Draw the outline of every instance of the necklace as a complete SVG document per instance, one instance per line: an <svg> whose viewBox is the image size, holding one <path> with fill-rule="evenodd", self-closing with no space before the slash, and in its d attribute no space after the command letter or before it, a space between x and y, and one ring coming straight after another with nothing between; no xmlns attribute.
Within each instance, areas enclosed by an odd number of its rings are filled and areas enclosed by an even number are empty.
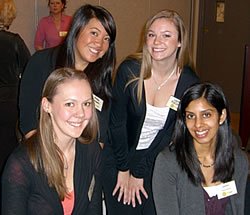
<svg viewBox="0 0 250 215"><path fill-rule="evenodd" d="M172 76L174 73L176 69L176 65L173 70L166 80L165 80L159 85L155 79L153 74L153 70L152 73L152 77L157 87L157 91L159 91L161 88L162 87L165 85Z"/></svg>
<svg viewBox="0 0 250 215"><path fill-rule="evenodd" d="M199 161L200 165L205 168L209 168L214 166L215 164L215 162L211 164L207 165L204 164Z"/></svg>

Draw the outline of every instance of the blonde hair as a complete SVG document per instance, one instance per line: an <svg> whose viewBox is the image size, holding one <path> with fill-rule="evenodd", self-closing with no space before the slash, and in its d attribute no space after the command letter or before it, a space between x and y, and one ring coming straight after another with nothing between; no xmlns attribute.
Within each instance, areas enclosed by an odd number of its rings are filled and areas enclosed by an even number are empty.
<svg viewBox="0 0 250 215"><path fill-rule="evenodd" d="M40 114L39 127L36 135L26 141L28 148L28 152L31 162L36 170L42 172L46 175L48 182L49 186L55 188L61 200L66 196L68 191L66 185L64 174L64 169L63 154L59 148L54 141L54 136L52 123L50 115L46 112L45 112L41 106L40 110ZM42 97L46 97L49 102L52 102L54 97L57 93L58 86L68 81L77 79L80 80L87 80L86 74L80 71L74 69L66 68L60 68L51 73L44 85ZM81 143L88 144L92 142L96 138L98 130L98 121L94 105L92 107L92 117L81 135L78 139Z"/></svg>
<svg viewBox="0 0 250 215"><path fill-rule="evenodd" d="M16 8L15 4L13 0L0 0L0 23L1 27L4 27L8 29L10 25L11 25L13 21L16 17Z"/></svg>
<svg viewBox="0 0 250 215"><path fill-rule="evenodd" d="M143 29L141 43L138 52L132 55L128 56L128 59L135 59L141 62L140 76L133 79L129 81L127 85L134 81L138 81L137 95L137 99L140 104L142 97L143 85L143 81L151 77L152 60L149 52L148 51L146 43L147 39L147 34L149 29L155 20L162 18L172 21L176 28L178 33L178 40L181 44L177 51L176 58L179 71L183 71L182 70L184 66L188 66L193 67L192 62L189 51L188 33L186 29L183 21L180 15L176 11L170 10L162 10L148 19Z"/></svg>

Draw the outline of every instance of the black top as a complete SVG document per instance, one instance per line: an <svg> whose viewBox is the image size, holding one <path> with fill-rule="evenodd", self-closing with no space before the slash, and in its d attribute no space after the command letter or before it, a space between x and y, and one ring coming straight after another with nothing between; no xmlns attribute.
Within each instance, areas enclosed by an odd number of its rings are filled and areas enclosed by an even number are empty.
<svg viewBox="0 0 250 215"><path fill-rule="evenodd" d="M1 54L0 61L0 101L17 101L17 94L19 79L23 72L27 62L30 57L30 53L22 38L17 34L2 30L0 30L0 50Z"/></svg>
<svg viewBox="0 0 250 215"><path fill-rule="evenodd" d="M50 74L56 67L56 63L60 47L60 46L57 47L38 51L32 56L25 69L23 76L21 80L19 100L20 116L20 128L23 134L25 134L32 130L37 128L37 121L39 114L39 109L41 98L42 90L45 82L47 78ZM102 108L101 112L97 110L98 120L99 118L100 134L99 141L105 143L107 139L107 126L109 115L110 108L108 107L106 108Z"/></svg>
<svg viewBox="0 0 250 215"><path fill-rule="evenodd" d="M137 82L127 85L128 81L135 77L139 77L140 67L140 63L134 60L125 60L119 67L112 93L113 97L112 101L110 119L110 129L111 143L114 154L115 155L117 168L122 171L129 170L136 178L143 178L151 172L154 161L157 155L165 146L169 144L173 130L176 116L176 111L170 109L168 116L163 129L159 131L149 148L142 150L136 150L146 113L146 105L145 92L143 87L142 101L139 105L137 101ZM184 91L193 84L199 82L199 78L197 76L189 67L185 67L180 76L174 96L180 99Z"/></svg>
<svg viewBox="0 0 250 215"><path fill-rule="evenodd" d="M44 175L35 171L28 157L25 147L22 145L14 151L8 160L2 176L2 214L6 215L17 214L19 215L36 214L42 215L63 214L63 208L61 202L55 189L49 187ZM74 171L74 188L75 200L73 212L74 215L100 215L102 202L101 198L100 177L99 178L100 168L101 152L99 144L96 142L89 144L82 144L76 141L76 153ZM91 196L91 202L88 196L91 182L93 177L95 178L94 190Z"/></svg>

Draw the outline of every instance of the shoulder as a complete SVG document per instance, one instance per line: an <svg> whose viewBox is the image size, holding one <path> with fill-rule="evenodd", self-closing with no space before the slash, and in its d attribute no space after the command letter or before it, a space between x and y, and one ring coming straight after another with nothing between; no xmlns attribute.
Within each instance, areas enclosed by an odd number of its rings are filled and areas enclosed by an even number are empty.
<svg viewBox="0 0 250 215"><path fill-rule="evenodd" d="M71 21L72 20L72 16L67 15L63 14L62 15L62 20L65 21Z"/></svg>
<svg viewBox="0 0 250 215"><path fill-rule="evenodd" d="M161 167L163 169L174 170L178 169L178 164L176 159L176 155L175 151L171 151L169 147L170 146L166 146L158 155L156 159L156 164L154 165Z"/></svg>
<svg viewBox="0 0 250 215"><path fill-rule="evenodd" d="M186 79L187 80L199 82L200 80L198 76L190 67L186 66L185 66L182 71L181 76L182 79Z"/></svg>
<svg viewBox="0 0 250 215"><path fill-rule="evenodd" d="M94 154L98 154L102 151L101 150L99 143L96 141L91 142L93 143L85 144L81 143L77 140L76 142L77 146L77 151L78 151L85 154L86 155L91 157Z"/></svg>
<svg viewBox="0 0 250 215"><path fill-rule="evenodd" d="M244 171L248 171L248 159L246 153L243 151L242 151L240 147L236 146L234 150L235 164L235 168L237 172L237 170Z"/></svg>
<svg viewBox="0 0 250 215"><path fill-rule="evenodd" d="M40 25L41 23L52 22L52 20L51 16L44 16L46 17L42 17L39 21Z"/></svg>
<svg viewBox="0 0 250 215"><path fill-rule="evenodd" d="M140 67L141 65L137 60L131 59L126 59L120 64L117 70L116 77L116 79L121 80L119 81L124 80L126 84L128 80L134 79L134 78L139 76L140 71Z"/></svg>
<svg viewBox="0 0 250 215"><path fill-rule="evenodd" d="M24 145L20 145L12 152L7 161L4 170L4 175L20 175L24 174L25 170L26 169L31 165L27 152L27 151Z"/></svg>

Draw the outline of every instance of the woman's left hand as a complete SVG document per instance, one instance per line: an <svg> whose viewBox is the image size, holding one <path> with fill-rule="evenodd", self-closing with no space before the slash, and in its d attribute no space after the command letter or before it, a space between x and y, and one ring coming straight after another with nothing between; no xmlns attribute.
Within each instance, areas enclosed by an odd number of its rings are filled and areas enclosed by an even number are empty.
<svg viewBox="0 0 250 215"><path fill-rule="evenodd" d="M145 190L143 185L144 183L144 179L142 178L136 178L132 175L130 175L129 184L129 197L128 204L132 203L132 206L135 207L136 205L136 198L139 204L142 204L141 195L140 197L140 192L144 195L147 200L148 196L146 190Z"/></svg>

